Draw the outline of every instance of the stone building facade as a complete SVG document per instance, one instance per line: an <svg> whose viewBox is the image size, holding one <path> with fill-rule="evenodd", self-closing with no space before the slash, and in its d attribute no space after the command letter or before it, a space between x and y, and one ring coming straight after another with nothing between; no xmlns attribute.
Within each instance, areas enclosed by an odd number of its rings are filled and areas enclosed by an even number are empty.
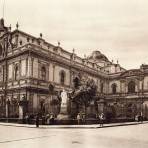
<svg viewBox="0 0 148 148"><path fill-rule="evenodd" d="M115 111L117 117L125 116L132 114L132 116L140 111L142 111L145 116L148 117L147 111L148 99L148 65L143 65L138 69L126 70L121 67L119 63L113 63L113 61L109 61L108 58L99 51L94 51L89 57L81 58L75 54L74 49L72 53L65 50L58 43L58 47L47 42L42 37L42 33L38 38L19 30L18 28L12 32L10 27L5 27L3 18L0 21L0 117L11 117L22 118L24 112L33 113L31 114L37 113L40 109L47 113L53 112L55 114L59 114L59 107L53 103L51 103L63 89L68 92L72 91L76 79L83 81L90 79L94 81L97 86L98 104L98 110L102 108L101 106L110 108ZM49 90L53 87L54 93ZM94 112L92 108L88 110ZM24 110L24 106L26 106L26 111Z"/></svg>

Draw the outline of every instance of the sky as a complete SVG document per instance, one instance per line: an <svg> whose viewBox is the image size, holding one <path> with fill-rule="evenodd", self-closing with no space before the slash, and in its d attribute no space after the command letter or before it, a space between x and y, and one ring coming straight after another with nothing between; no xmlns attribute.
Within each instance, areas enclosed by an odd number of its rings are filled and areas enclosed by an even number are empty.
<svg viewBox="0 0 148 148"><path fill-rule="evenodd" d="M84 57L84 53L88 56L95 50L99 50L109 58L109 60L119 61L120 65L127 69L134 69L139 68L141 64L148 64L148 0L5 0L5 9L4 14L5 24L7 25L11 24L13 30L17 22L18 22L20 26L19 29L35 36L38 37L41 32L45 40L57 46L57 42L60 41L62 48L71 52L73 48L78 56ZM2 4L4 0L0 0L0 16L3 17Z"/></svg>

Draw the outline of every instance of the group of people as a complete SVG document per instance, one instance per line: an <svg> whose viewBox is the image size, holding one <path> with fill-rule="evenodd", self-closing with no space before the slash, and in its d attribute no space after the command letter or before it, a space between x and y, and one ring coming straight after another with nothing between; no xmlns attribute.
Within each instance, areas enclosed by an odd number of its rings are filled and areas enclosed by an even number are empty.
<svg viewBox="0 0 148 148"><path fill-rule="evenodd" d="M84 124L85 122L85 118L86 120L85 115L84 113L78 113L77 116L78 126L80 124Z"/></svg>
<svg viewBox="0 0 148 148"><path fill-rule="evenodd" d="M38 112L36 115L32 115L26 114L24 118L24 123L29 124L33 123L31 122L35 120L36 127L39 127L39 124L43 124L44 125L45 124L50 125L54 124L55 117L54 114L50 113L52 114L42 115L41 116Z"/></svg>
<svg viewBox="0 0 148 148"><path fill-rule="evenodd" d="M99 114L96 114L96 118L98 119L100 126L101 127L103 127L104 122L105 118L105 116L103 112Z"/></svg>
<svg viewBox="0 0 148 148"><path fill-rule="evenodd" d="M47 114L45 117L45 124L50 125L54 124L55 117L54 114Z"/></svg>
<svg viewBox="0 0 148 148"><path fill-rule="evenodd" d="M55 118L54 114L48 114L45 116L41 116L41 118L42 124L51 125L55 124L54 123ZM37 114L35 119L36 127L39 127L40 121L40 116Z"/></svg>
<svg viewBox="0 0 148 148"><path fill-rule="evenodd" d="M78 126L80 124L85 124L86 119L85 114L79 113L77 115L77 122ZM99 123L101 127L103 127L104 119L105 121L105 116L103 112L101 113L96 115L96 119L97 118Z"/></svg>
<svg viewBox="0 0 148 148"><path fill-rule="evenodd" d="M143 122L143 117L142 112L141 114L137 114L135 117L135 121L139 122Z"/></svg>
<svg viewBox="0 0 148 148"><path fill-rule="evenodd" d="M35 120L36 127L39 127L39 124L53 125L55 122L55 115L51 113L46 115L41 116L39 113L35 115L32 115L26 114L24 118L24 123L29 124L31 124L31 121ZM84 113L78 113L76 119L77 119L77 123L78 125L83 124L87 123L86 122L86 117ZM100 127L104 127L103 126L105 119L105 115L103 112L99 114L96 114L96 120L97 118L99 125L100 123ZM143 118L142 114L137 114L135 117L135 121L139 122L143 122Z"/></svg>
<svg viewBox="0 0 148 148"><path fill-rule="evenodd" d="M26 113L26 115L24 117L24 121L23 122L27 124L31 124L31 122L35 117L35 115Z"/></svg>

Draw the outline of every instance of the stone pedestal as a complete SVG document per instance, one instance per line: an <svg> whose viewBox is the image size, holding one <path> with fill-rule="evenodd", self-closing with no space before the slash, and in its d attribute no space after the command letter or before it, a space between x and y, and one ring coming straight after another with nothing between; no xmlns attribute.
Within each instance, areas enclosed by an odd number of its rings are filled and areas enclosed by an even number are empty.
<svg viewBox="0 0 148 148"><path fill-rule="evenodd" d="M60 113L57 118L59 120L67 120L68 118L68 113L67 108L68 110L67 102L65 103L61 103Z"/></svg>

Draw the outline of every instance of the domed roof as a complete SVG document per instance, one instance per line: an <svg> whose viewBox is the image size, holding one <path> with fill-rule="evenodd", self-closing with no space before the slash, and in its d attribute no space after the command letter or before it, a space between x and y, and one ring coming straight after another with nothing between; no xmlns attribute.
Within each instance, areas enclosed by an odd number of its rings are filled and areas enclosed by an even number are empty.
<svg viewBox="0 0 148 148"><path fill-rule="evenodd" d="M107 57L99 51L93 51L90 57L89 58L89 59L98 60L105 61L109 61Z"/></svg>

